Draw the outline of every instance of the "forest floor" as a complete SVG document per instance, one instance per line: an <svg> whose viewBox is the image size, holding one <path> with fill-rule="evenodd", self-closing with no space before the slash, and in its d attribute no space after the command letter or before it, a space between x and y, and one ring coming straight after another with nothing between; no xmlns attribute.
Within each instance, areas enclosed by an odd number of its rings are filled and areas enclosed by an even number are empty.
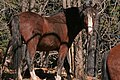
<svg viewBox="0 0 120 80"><path fill-rule="evenodd" d="M56 70L54 69L40 68L36 68L35 71L36 75L41 79L50 80L55 80L56 72ZM10 70L6 68L2 74L4 74L2 76L2 80L14 80L15 75L15 71L14 70ZM26 70L23 74L22 72L23 78L23 80L29 80L30 78L29 70L27 68ZM62 72L62 80L67 80L66 77L66 72L64 72L66 71ZM1 80L1 79L0 78L0 80Z"/></svg>

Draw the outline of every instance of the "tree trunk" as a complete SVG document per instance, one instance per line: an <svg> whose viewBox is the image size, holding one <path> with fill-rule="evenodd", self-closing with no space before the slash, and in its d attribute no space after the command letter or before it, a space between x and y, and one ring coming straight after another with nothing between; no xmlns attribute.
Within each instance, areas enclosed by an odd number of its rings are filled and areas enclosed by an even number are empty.
<svg viewBox="0 0 120 80"><path fill-rule="evenodd" d="M70 8L71 6L71 1L69 0L67 0L67 7Z"/></svg>
<svg viewBox="0 0 120 80"><path fill-rule="evenodd" d="M22 5L21 3L22 7L22 12L28 11L28 0L22 0Z"/></svg>
<svg viewBox="0 0 120 80"><path fill-rule="evenodd" d="M36 0L29 0L29 11L34 11L35 1Z"/></svg>
<svg viewBox="0 0 120 80"><path fill-rule="evenodd" d="M67 8L66 1L67 0L63 0L63 8L66 9Z"/></svg>
<svg viewBox="0 0 120 80"><path fill-rule="evenodd" d="M76 50L75 55L75 78L78 79L83 80L84 71L83 60L83 56L82 51L83 53L82 42L82 32L80 32L76 38L75 45L75 52Z"/></svg>
<svg viewBox="0 0 120 80"><path fill-rule="evenodd" d="M78 0L78 7L82 6L81 5L81 0Z"/></svg>
<svg viewBox="0 0 120 80"><path fill-rule="evenodd" d="M98 35L97 33L99 22L98 24L99 15L98 15L95 20L95 24L93 29L93 33L89 35L88 36L88 43L86 44L88 44L87 48L88 52L87 55L88 53L87 62L87 67L86 65L87 69L87 75L92 77L96 77L97 75L97 56L98 58L97 54L98 56L97 52L98 54L97 49L98 44L96 43L98 43L97 39Z"/></svg>
<svg viewBox="0 0 120 80"><path fill-rule="evenodd" d="M95 40L96 36L93 34L92 34L88 36L88 44L87 49L88 51L87 55L88 53L87 62L87 72L88 76L93 76L91 77L95 76L95 57L96 43L96 38Z"/></svg>

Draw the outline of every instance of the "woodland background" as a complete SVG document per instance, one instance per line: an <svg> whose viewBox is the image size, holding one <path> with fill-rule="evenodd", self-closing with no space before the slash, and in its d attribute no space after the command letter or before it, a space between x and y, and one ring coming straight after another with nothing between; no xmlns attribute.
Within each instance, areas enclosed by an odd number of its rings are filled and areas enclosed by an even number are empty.
<svg viewBox="0 0 120 80"><path fill-rule="evenodd" d="M97 20L94 28L94 32L91 36L86 34L85 30L84 30L78 35L74 41L72 46L69 52L72 57L71 60L72 63L71 66L74 76L79 79L81 76L85 76L90 73L93 74L89 76L95 76L95 79L101 79L101 74L102 60L105 54L114 46L119 43L120 43L120 1L118 0L93 0L93 4L97 4L98 6L98 8L97 9L99 14L96 19ZM7 47L8 41L9 41L11 37L8 26L7 25L9 22L11 16L25 11L30 11L35 12L41 15L48 16L52 15L61 11L62 11L63 7L66 8L72 6L80 6L88 0L67 0L67 2L64 0L0 0L0 67ZM94 54L92 58L89 58L93 60L92 64L95 66L89 66L89 59L86 58L90 55L88 53ZM49 55L49 58L51 61L47 67L51 67L52 65L52 61L54 61L54 60L50 58L54 56L56 59L56 54L52 54L54 55ZM35 57L36 65L42 65L42 66L44 65L40 63L41 59L42 58ZM95 69L91 72L87 71L87 67L91 67ZM90 39L88 38L92 38L89 44L88 42ZM94 45L93 46L91 49L90 45ZM10 55L7 55L7 57L10 57ZM38 55L41 56L41 54ZM88 47L85 46L87 45Z"/></svg>

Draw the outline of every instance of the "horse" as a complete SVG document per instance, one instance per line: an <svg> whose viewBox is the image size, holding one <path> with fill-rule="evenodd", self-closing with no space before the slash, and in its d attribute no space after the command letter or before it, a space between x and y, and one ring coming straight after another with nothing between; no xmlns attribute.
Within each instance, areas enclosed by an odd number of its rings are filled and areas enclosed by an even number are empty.
<svg viewBox="0 0 120 80"><path fill-rule="evenodd" d="M22 52L21 48L24 43L26 45L26 49L25 53L28 66L32 80L39 80L39 79L36 75L34 69L33 61L35 54L36 50L43 51L50 51L55 50L59 52L58 55L57 67L57 71L56 80L61 80L61 70L65 61L67 61L66 57L69 49L72 43L77 35L82 29L87 29L85 30L91 31L94 25L95 18L96 12L96 6L86 5L87 6L77 7L73 7L65 9L63 9L63 12L60 12L52 16L48 17L44 17L36 13L30 12L23 12L17 15L13 16L11 20L10 21L9 26L13 41L13 50L14 54L19 54L17 55L21 56ZM19 58L19 57L16 56L18 60L18 79L21 80L22 80L22 78L20 68L21 62ZM66 68L67 74L69 74L69 70L67 69ZM70 75L68 79L69 80L71 80Z"/></svg>
<svg viewBox="0 0 120 80"><path fill-rule="evenodd" d="M104 66L103 68L103 72L102 77L103 75L103 80L120 80L120 75L119 77L120 73L120 69L119 71L120 67L120 61L119 63L120 57L120 44L117 45L110 49L109 53L105 56L104 61L103 59L104 63L103 66Z"/></svg>

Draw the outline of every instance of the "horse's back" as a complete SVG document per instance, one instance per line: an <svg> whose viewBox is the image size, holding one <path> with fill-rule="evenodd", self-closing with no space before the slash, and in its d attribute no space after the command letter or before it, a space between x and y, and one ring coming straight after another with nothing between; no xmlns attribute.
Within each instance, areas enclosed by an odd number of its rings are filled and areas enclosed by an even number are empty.
<svg viewBox="0 0 120 80"><path fill-rule="evenodd" d="M44 22L43 17L36 13L30 12L23 12L19 14L20 29L20 31L22 35L25 40L26 41L30 39L34 34L39 34L37 33L41 34L43 32L43 28Z"/></svg>
<svg viewBox="0 0 120 80"><path fill-rule="evenodd" d="M111 49L109 55L108 54L107 64L109 73L111 80L120 80L120 44L116 46Z"/></svg>
<svg viewBox="0 0 120 80"><path fill-rule="evenodd" d="M19 14L20 22L23 23L30 23L31 21L31 25L33 22L34 24L38 22L41 22L42 25L43 21L43 17L40 15L36 13L32 12L23 12Z"/></svg>
<svg viewBox="0 0 120 80"><path fill-rule="evenodd" d="M30 12L24 12L20 14L19 15L20 27L20 31L22 35L24 40L27 41L28 41L36 34L37 34L42 37L40 39L42 43L38 44L43 47L44 46L42 46L44 42L44 45L55 46L56 42L57 44L56 46L58 47L61 41L62 42L66 42L66 43L68 42L68 38L67 33L68 33L67 29L66 20L64 14L65 13L59 13L55 15L48 17L44 17L36 13Z"/></svg>
<svg viewBox="0 0 120 80"><path fill-rule="evenodd" d="M56 15L53 15L49 17L45 17L45 20L46 18L49 22L56 23L66 24L66 20L65 16L63 12L59 12L61 13L57 13Z"/></svg>

